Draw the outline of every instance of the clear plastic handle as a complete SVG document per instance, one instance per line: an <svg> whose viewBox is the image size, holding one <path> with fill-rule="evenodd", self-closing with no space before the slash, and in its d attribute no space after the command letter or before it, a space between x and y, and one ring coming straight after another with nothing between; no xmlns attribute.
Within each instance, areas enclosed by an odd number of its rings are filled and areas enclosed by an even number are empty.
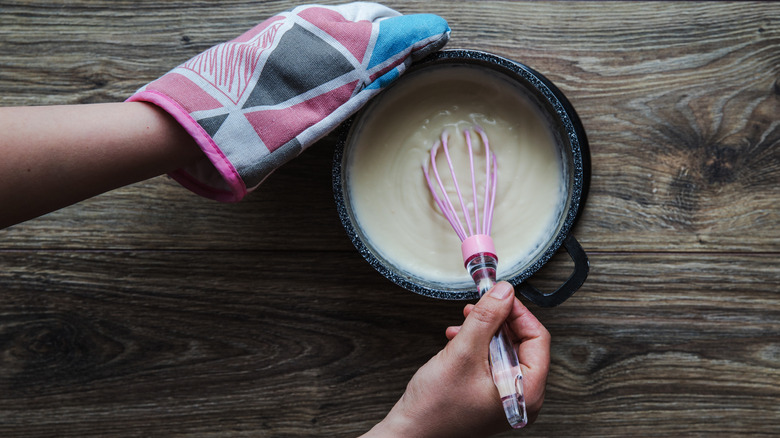
<svg viewBox="0 0 780 438"><path fill-rule="evenodd" d="M512 345L505 322L490 342L490 363L493 380L498 390L506 417L512 428L523 428L527 423L527 415L523 390L523 379L522 372L516 352ZM492 288L495 284L497 260L492 254L482 253L469 260L466 266L467 270L474 280L479 292L480 297Z"/></svg>
<svg viewBox="0 0 780 438"><path fill-rule="evenodd" d="M523 391L522 371L515 351L508 336L506 324L503 324L500 330L492 339L490 345L490 361L493 380L499 392L507 420L513 428L521 428L527 424L527 416Z"/></svg>

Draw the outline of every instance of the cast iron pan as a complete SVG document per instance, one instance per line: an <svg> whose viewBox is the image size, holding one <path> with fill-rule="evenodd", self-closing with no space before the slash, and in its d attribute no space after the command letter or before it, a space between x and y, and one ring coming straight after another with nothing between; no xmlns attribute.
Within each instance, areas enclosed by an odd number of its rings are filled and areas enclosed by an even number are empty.
<svg viewBox="0 0 780 438"><path fill-rule="evenodd" d="M471 50L443 50L414 63L404 75L432 66L453 65L468 65L484 67L503 74L516 81L547 118L556 140L564 155L568 177L568 198L557 231L552 239L546 243L545 248L536 258L505 279L515 286L516 290L533 303L542 307L552 307L561 304L582 286L589 272L588 257L578 242L570 233L583 211L590 183L591 169L589 145L583 126L573 107L560 90L540 73L521 63L486 52ZM351 212L345 172L345 152L352 127L361 116L361 111L340 126L339 140L334 157L333 176L333 189L340 218L353 244L370 265L391 281L415 293L436 298L454 300L479 298L474 287L453 289L441 284L431 284L397 270L372 249L356 224ZM573 272L567 280L554 291L543 292L532 286L528 280L535 273L562 247L574 262Z"/></svg>

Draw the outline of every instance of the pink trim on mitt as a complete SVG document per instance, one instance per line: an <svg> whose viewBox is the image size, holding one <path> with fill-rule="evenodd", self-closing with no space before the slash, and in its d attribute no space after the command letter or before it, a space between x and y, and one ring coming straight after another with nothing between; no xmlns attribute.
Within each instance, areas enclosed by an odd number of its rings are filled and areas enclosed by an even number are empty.
<svg viewBox="0 0 780 438"><path fill-rule="evenodd" d="M192 137L214 167L230 188L230 192L218 189L208 185L197 179L184 169L179 169L170 173L168 175L186 188L199 195L222 202L239 202L247 193L246 186L236 170L214 141L205 131L189 114L183 107L163 94L152 90L145 90L134 95L127 99L128 102L141 101L147 102L157 105L171 115Z"/></svg>

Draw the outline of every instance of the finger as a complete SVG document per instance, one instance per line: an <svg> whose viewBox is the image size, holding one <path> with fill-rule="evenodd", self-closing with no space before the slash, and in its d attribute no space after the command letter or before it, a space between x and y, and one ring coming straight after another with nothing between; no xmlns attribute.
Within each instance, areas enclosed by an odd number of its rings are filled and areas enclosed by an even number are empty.
<svg viewBox="0 0 780 438"><path fill-rule="evenodd" d="M512 286L505 282L499 282L479 300L477 304L471 308L461 328L458 332L458 336L454 338L453 342L462 347L471 350L475 348L487 350L491 339L504 321L506 320L512 309L512 302L516 300Z"/></svg>
<svg viewBox="0 0 780 438"><path fill-rule="evenodd" d="M469 314L474 307L476 305L472 304L468 304L464 307L463 314L464 318L468 317Z"/></svg>
<svg viewBox="0 0 780 438"><path fill-rule="evenodd" d="M510 313L507 319L507 324L510 330L517 336L520 341L518 349L518 358L521 363L527 367L545 375L549 369L550 357L550 346L551 338L549 333L545 327L539 321L519 300L515 299L512 306Z"/></svg>
<svg viewBox="0 0 780 438"><path fill-rule="evenodd" d="M527 307L522 304L519 299L515 299L512 304L509 314L507 318L507 323L514 333L518 336L521 341L542 336L547 333L546 329Z"/></svg>
<svg viewBox="0 0 780 438"><path fill-rule="evenodd" d="M450 342L457 335L461 328L461 326L449 326L445 331L445 335Z"/></svg>
<svg viewBox="0 0 780 438"><path fill-rule="evenodd" d="M546 383L550 364L550 347L551 337L548 331L530 311L517 300L515 300L507 321L508 328L522 341L517 347L518 359L524 369L523 374L524 386L527 396L526 400L529 417L529 424L535 421L543 403Z"/></svg>

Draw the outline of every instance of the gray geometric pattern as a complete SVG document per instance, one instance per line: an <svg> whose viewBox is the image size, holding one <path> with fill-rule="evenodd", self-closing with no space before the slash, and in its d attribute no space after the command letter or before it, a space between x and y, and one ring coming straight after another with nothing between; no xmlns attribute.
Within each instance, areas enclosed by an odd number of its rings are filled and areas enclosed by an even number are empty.
<svg viewBox="0 0 780 438"><path fill-rule="evenodd" d="M228 117L228 114L220 115L197 120L197 121L209 135L209 136L213 137L222 125L225 120Z"/></svg>
<svg viewBox="0 0 780 438"><path fill-rule="evenodd" d="M198 162L170 173L178 181L198 194L224 201L236 201L252 190L274 170L297 155L343 121L406 69L412 55L438 49L446 43L450 30L443 18L430 14L402 15L386 6L367 2L356 2L338 6L304 5L266 20L235 39L215 46L185 62L158 80L146 85L128 100L155 103L170 113L193 137L204 153Z"/></svg>
<svg viewBox="0 0 780 438"><path fill-rule="evenodd" d="M277 47L268 58L256 85L245 103L244 108L277 105L352 71L355 67L335 48L296 23L292 28L283 35Z"/></svg>

